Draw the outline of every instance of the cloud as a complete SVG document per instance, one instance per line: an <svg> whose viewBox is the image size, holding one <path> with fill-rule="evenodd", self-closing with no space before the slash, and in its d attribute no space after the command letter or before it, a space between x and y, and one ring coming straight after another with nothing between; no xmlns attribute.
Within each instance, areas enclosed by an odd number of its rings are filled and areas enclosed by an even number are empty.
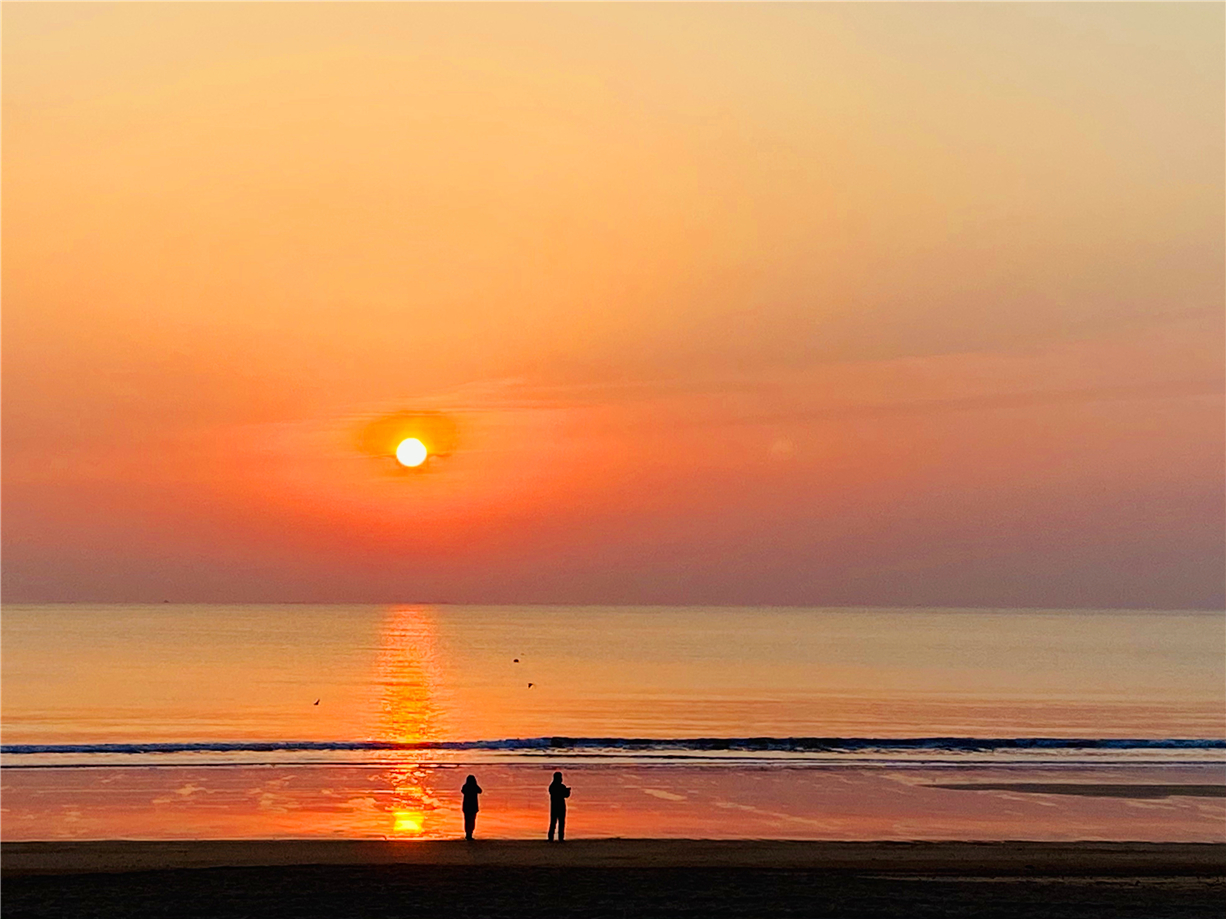
<svg viewBox="0 0 1226 919"><path fill-rule="evenodd" d="M952 412L1005 409L1053 405L1183 398L1199 396L1226 397L1221 381L1187 381L1133 386L1098 387L1081 389L1004 393L958 398L910 400L820 408L773 414L751 415L735 419L730 423L753 424L770 424L847 418L942 414Z"/></svg>
<svg viewBox="0 0 1226 919"><path fill-rule="evenodd" d="M457 440L457 425L451 417L441 412L422 412L402 411L373 418L366 421L358 435L359 448L370 455L382 457L394 455L399 444L407 438L415 438L421 441L432 456L449 456L455 451Z"/></svg>

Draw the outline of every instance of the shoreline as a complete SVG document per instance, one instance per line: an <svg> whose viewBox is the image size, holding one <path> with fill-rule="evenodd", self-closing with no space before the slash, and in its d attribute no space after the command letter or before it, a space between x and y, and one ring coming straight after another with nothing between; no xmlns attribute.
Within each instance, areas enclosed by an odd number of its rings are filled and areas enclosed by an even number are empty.
<svg viewBox="0 0 1226 919"><path fill-rule="evenodd" d="M1088 797L1103 797L1133 799L1157 799L1171 797L1186 797L1219 798L1226 797L1226 785L1164 783L1160 784L1059 782L974 782L970 783L932 783L927 787L963 791L1002 791L1026 794L1065 795Z"/></svg>
<svg viewBox="0 0 1226 919"><path fill-rule="evenodd" d="M1119 877L1219 878L1226 876L1226 843L1078 842L894 842L662 839L572 839L563 844L524 840L343 840L42 841L0 843L0 876L6 878L55 875L81 875L224 868L280 868L314 866L441 866L528 869L762 869L841 874L864 874L919 877L1039 877L1062 878Z"/></svg>

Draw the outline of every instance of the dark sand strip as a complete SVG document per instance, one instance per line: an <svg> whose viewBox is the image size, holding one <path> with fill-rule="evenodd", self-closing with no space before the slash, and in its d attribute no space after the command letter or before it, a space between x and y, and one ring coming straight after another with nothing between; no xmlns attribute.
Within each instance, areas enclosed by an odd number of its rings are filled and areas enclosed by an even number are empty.
<svg viewBox="0 0 1226 919"><path fill-rule="evenodd" d="M1208 784L1104 784L1082 783L934 783L928 787L957 790L980 791L1008 791L1038 794L1147 799L1177 796L1200 797L1226 797L1226 785Z"/></svg>
<svg viewBox="0 0 1226 919"><path fill-rule="evenodd" d="M4 877L135 872L181 869L277 867L319 865L352 866L401 865L478 867L487 868L642 869L731 868L904 875L1089 877L1094 876L1215 877L1226 875L1226 843L1002 842L846 842L745 840L581 839L555 845L542 841L477 840L414 841L350 840L18 842L0 844L0 868Z"/></svg>
<svg viewBox="0 0 1226 919"><path fill-rule="evenodd" d="M691 919L1088 919L1222 919L1226 898L1222 845L983 843L808 843L635 840L575 840L558 847L536 842L367 843L363 842L4 844L4 919L117 919L249 917L271 919ZM263 867L204 867L242 862Z"/></svg>

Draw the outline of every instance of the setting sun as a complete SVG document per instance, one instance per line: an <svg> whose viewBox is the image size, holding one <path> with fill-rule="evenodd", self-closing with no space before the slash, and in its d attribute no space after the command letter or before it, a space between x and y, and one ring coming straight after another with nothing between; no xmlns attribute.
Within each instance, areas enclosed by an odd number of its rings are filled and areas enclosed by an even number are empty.
<svg viewBox="0 0 1226 919"><path fill-rule="evenodd" d="M405 467L418 467L426 460L428 452L422 441L416 438L406 438L397 446L395 455L398 462Z"/></svg>

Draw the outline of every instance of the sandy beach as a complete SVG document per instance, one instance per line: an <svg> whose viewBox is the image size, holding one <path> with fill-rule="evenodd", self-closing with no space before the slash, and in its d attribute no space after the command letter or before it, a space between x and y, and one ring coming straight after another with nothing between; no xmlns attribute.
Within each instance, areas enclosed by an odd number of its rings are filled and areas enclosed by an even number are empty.
<svg viewBox="0 0 1226 919"><path fill-rule="evenodd" d="M2 844L0 866L4 877L132 872L214 868L257 868L320 865L343 866L401 865L491 868L640 869L735 868L908 875L1085 877L1092 876L1156 876L1211 877L1226 874L1226 844L1181 843L911 842L816 842L749 840L577 839L561 844L515 840L439 841L311 840L26 842Z"/></svg>
<svg viewBox="0 0 1226 919"><path fill-rule="evenodd" d="M1064 843L899 843L582 839L560 845L520 841L264 841L8 843L3 845L4 915L30 917L74 915L455 916L519 917L547 913L576 916L819 916L924 915L1010 917L1219 917L1226 888L1226 844Z"/></svg>

